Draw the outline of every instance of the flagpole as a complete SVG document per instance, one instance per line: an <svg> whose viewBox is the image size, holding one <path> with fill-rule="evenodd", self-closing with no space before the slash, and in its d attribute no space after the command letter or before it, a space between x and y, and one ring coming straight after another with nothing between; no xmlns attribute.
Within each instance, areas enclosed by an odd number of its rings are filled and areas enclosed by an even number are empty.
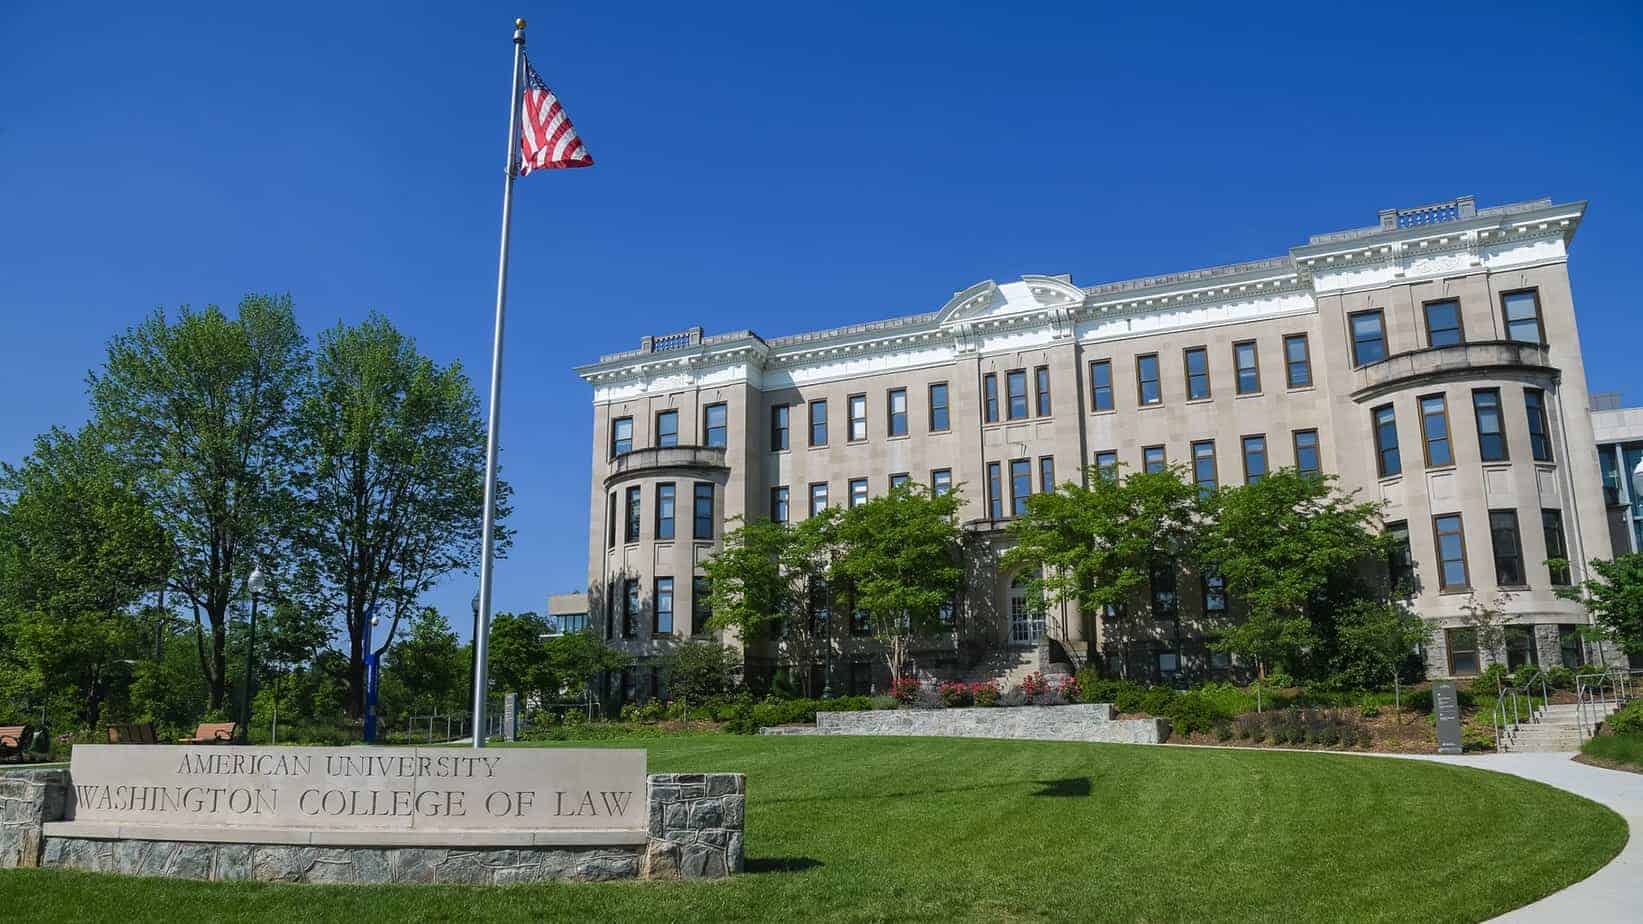
<svg viewBox="0 0 1643 924"><path fill-rule="evenodd" d="M472 747L484 748L486 739L486 713L488 686L488 638L492 609L498 452L506 293L513 191L518 155L517 137L526 21L517 18L513 41L515 46L510 107L494 327L484 490L480 574L479 607L474 644L474 674Z"/></svg>

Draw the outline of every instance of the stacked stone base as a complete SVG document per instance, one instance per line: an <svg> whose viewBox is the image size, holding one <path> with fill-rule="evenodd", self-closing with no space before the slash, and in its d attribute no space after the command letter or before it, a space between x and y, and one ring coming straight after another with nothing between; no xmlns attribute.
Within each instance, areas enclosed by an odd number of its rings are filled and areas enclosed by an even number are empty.
<svg viewBox="0 0 1643 924"><path fill-rule="evenodd" d="M650 775L648 835L643 875L649 879L679 879L716 878L743 872L745 805L746 791L744 774L656 774Z"/></svg>
<svg viewBox="0 0 1643 924"><path fill-rule="evenodd" d="M1171 730L1167 719L1116 719L1112 704L1085 704L1081 705L939 709L908 709L817 713L815 734L831 735L918 736L963 737L1152 744L1166 741Z"/></svg>
<svg viewBox="0 0 1643 924"><path fill-rule="evenodd" d="M69 771L62 769L39 769L0 772L0 868L38 867L43 843L43 823L63 818L69 795Z"/></svg>

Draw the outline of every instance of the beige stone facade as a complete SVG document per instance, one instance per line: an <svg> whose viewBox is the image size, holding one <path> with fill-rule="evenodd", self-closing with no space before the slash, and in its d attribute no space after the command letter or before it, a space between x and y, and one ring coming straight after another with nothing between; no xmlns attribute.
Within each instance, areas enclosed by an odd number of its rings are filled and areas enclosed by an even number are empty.
<svg viewBox="0 0 1643 924"><path fill-rule="evenodd" d="M1226 485L1276 467L1316 464L1362 496L1386 502L1386 523L1408 532L1417 610L1439 629L1427 654L1432 674L1467 673L1507 652L1466 653L1463 607L1478 601L1505 611L1519 656L1553 662L1584 612L1556 596L1546 559L1563 544L1579 581L1588 559L1612 554L1566 262L1585 204L1540 200L1484 209L1466 197L1426 207L1383 210L1375 226L1315 236L1283 257L1083 288L1064 275L971 285L935 312L826 331L766 339L747 331L705 337L700 329L644 339L641 348L577 369L594 390L588 617L614 644L646 657L691 636L700 569L734 516L769 517L783 488L791 521L806 516L816 485L833 505L849 504L857 479L875 496L901 475L929 484L943 471L965 496L967 574L953 638L931 640L919 663L941 674L990 667L1049 638L1055 660L1094 661L1141 674L1213 673L1235 667L1208 653L1196 628L1209 595L1196 575L1176 575L1176 616L1120 632L1090 615L1059 607L1040 624L1023 618L1020 593L993 565L1019 493L1082 477L1082 468L1113 458L1133 470L1158 457ZM833 663L832 688L843 693L885 680L863 642L847 638ZM811 439L812 408L825 406L826 439ZM780 662L780 651L752 650L749 666ZM672 485L672 533L658 514ZM636 529L629 533L629 496L637 501ZM787 407L785 449L775 419ZM866 420L858 433L852 418L858 400Z"/></svg>

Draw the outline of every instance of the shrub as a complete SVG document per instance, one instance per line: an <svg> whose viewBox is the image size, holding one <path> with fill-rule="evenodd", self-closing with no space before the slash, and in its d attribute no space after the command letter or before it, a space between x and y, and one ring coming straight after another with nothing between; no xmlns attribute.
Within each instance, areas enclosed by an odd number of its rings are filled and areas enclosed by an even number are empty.
<svg viewBox="0 0 1643 924"><path fill-rule="evenodd" d="M1234 735L1234 730L1233 723L1224 719L1220 719L1215 722L1214 731L1217 741L1226 742L1232 739Z"/></svg>
<svg viewBox="0 0 1643 924"><path fill-rule="evenodd" d="M972 700L976 706L989 707L998 706L1000 699L1000 692L995 681L989 680L988 681L978 682L972 685L970 691Z"/></svg>
<svg viewBox="0 0 1643 924"><path fill-rule="evenodd" d="M892 682L890 694L899 704L912 704L922 687L917 678L909 676L896 677Z"/></svg>
<svg viewBox="0 0 1643 924"><path fill-rule="evenodd" d="M1049 687L1041 672L1028 673L1021 683L1020 689L1024 695L1030 699L1048 691Z"/></svg>
<svg viewBox="0 0 1643 924"><path fill-rule="evenodd" d="M1058 687L1057 692L1066 703L1074 703L1081 702L1081 688L1078 676L1071 675L1064 678Z"/></svg>
<svg viewBox="0 0 1643 924"><path fill-rule="evenodd" d="M1176 696L1175 692L1168 687L1156 686L1147 689L1140 699L1138 711L1155 716L1167 716Z"/></svg>
<svg viewBox="0 0 1643 924"><path fill-rule="evenodd" d="M1537 694L1541 688L1543 681L1546 681L1546 674L1535 665L1525 665L1519 669L1513 677L1513 681L1516 685ZM1550 688L1549 680L1545 685Z"/></svg>
<svg viewBox="0 0 1643 924"><path fill-rule="evenodd" d="M1360 714L1363 718L1368 719L1377 718L1381 713L1380 707L1370 702L1366 702L1361 706Z"/></svg>
<svg viewBox="0 0 1643 924"><path fill-rule="evenodd" d="M1573 690L1575 683L1575 671L1560 665L1551 668L1545 672L1546 679L1549 686L1556 689L1565 690Z"/></svg>
<svg viewBox="0 0 1643 924"><path fill-rule="evenodd" d="M1606 723L1609 729L1618 735L1643 736L1643 700L1637 700L1618 710L1610 716Z"/></svg>
<svg viewBox="0 0 1643 924"><path fill-rule="evenodd" d="M998 706L1011 707L1017 707L1027 705L1029 701L1027 697L1018 686L1002 694L998 701Z"/></svg>
<svg viewBox="0 0 1643 924"><path fill-rule="evenodd" d="M1196 692L1190 692L1174 696L1163 714L1170 719L1172 728L1184 734L1208 731L1218 723L1226 720L1228 716L1217 708L1213 701Z"/></svg>
<svg viewBox="0 0 1643 924"><path fill-rule="evenodd" d="M1492 664L1473 679L1470 686L1470 691L1476 696L1482 696L1491 699L1497 696L1501 688L1507 683L1508 677L1505 666L1499 663Z"/></svg>
<svg viewBox="0 0 1643 924"><path fill-rule="evenodd" d="M875 710L888 710L895 709L898 704L894 697L883 694L879 694L869 698L870 705L869 708Z"/></svg>
<svg viewBox="0 0 1643 924"><path fill-rule="evenodd" d="M972 688L963 682L945 682L940 685L939 694L942 705L951 708L965 707L974 704L974 696Z"/></svg>
<svg viewBox="0 0 1643 924"><path fill-rule="evenodd" d="M1268 673L1262 682L1263 687L1270 689L1284 689L1291 688L1296 685L1292 675L1280 669Z"/></svg>

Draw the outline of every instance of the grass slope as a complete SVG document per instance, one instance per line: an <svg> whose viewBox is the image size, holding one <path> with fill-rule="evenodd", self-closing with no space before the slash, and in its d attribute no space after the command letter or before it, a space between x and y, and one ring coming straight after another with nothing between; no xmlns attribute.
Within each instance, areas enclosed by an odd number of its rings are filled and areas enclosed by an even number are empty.
<svg viewBox="0 0 1643 924"><path fill-rule="evenodd" d="M174 918L220 921L590 920L1001 921L1477 921L1523 904L1589 875L1617 853L1628 836L1622 818L1579 797L1517 778L1414 761L1319 754L1027 742L874 738L747 738L719 735L648 741L651 771L743 771L749 774L747 874L726 882L539 885L491 889L423 886L370 887L195 883L41 871L0 872L9 920L138 921Z"/></svg>
<svg viewBox="0 0 1643 924"><path fill-rule="evenodd" d="M1588 739L1581 747L1582 755L1597 766L1643 773L1643 735L1600 735Z"/></svg>

